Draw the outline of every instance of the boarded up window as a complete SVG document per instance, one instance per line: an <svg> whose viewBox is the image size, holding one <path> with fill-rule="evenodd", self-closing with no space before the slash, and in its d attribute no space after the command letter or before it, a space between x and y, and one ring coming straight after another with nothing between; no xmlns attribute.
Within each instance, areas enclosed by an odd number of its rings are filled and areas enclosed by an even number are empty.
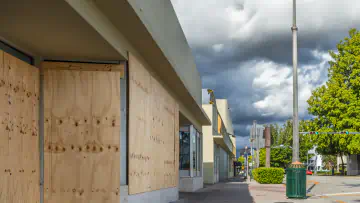
<svg viewBox="0 0 360 203"><path fill-rule="evenodd" d="M2 174L0 176L0 203L24 202L39 203L39 151L38 123L39 87L39 70L15 57L0 50L0 144L0 170Z"/></svg>
<svg viewBox="0 0 360 203"><path fill-rule="evenodd" d="M45 107L44 118L45 122L44 129L45 154L44 183L46 203L74 202L79 203L119 203L120 173L120 79L123 69L122 65L91 64L81 63L65 63L45 62L43 66L44 70L44 103Z"/></svg>
<svg viewBox="0 0 360 203"><path fill-rule="evenodd" d="M179 123L178 107L176 102L156 79L152 77L145 67L140 62L137 58L130 54L129 59L129 116L129 194L133 194L156 190L164 188L175 187L178 181L178 167Z"/></svg>

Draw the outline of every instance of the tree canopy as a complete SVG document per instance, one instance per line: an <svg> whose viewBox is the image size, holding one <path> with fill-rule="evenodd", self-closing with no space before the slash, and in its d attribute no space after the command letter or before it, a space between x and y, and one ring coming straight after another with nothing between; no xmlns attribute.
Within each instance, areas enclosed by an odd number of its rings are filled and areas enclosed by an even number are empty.
<svg viewBox="0 0 360 203"><path fill-rule="evenodd" d="M289 146L285 146L281 147L277 146L278 147L271 147L270 160L270 166L273 167L279 167L283 168L287 166L287 165L291 163L292 155L292 150ZM266 156L266 150L265 148L261 148L259 154L259 163L260 167L264 167L265 166Z"/></svg>
<svg viewBox="0 0 360 203"><path fill-rule="evenodd" d="M330 67L328 71L328 81L323 85L313 91L311 96L308 101L309 107L308 112L316 117L312 122L316 130L325 132L352 131L360 131L360 33L355 29L349 30L349 37L346 37L337 44L337 52L328 51L332 59L329 63ZM316 137L317 151L322 154L328 155L347 154L356 154L360 153L360 135L354 134L347 135L345 134L320 134Z"/></svg>
<svg viewBox="0 0 360 203"><path fill-rule="evenodd" d="M239 161L242 165L243 167L245 160L244 156L240 156L237 161L238 163Z"/></svg>
<svg viewBox="0 0 360 203"><path fill-rule="evenodd" d="M282 145L285 146L291 146L292 148L293 142L293 125L292 120L287 120L284 124L283 126L274 125L270 125L271 137L272 142L271 146L274 147ZM314 137L310 135L306 135L300 134L299 137L300 146L299 147L299 154L301 162L306 162L307 158L307 152L314 147ZM310 131L310 129L315 129L314 125L311 121L301 120L299 123L299 130L302 131ZM291 162L292 156L292 155L289 158ZM272 152L271 155L272 157Z"/></svg>

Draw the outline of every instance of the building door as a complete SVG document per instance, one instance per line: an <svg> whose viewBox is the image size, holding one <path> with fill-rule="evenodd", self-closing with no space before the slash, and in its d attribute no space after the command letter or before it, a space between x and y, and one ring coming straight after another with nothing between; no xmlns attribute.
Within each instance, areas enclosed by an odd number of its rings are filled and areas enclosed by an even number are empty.
<svg viewBox="0 0 360 203"><path fill-rule="evenodd" d="M215 158L215 182L219 182L219 172L220 166L219 168L220 164L220 158L221 157L217 156Z"/></svg>
<svg viewBox="0 0 360 203"><path fill-rule="evenodd" d="M21 202L40 203L40 191L39 182L40 178L39 161L39 135L38 119L39 97L39 70L35 67L7 53L0 50L0 144L0 170L2 174L0 176L0 203L14 203Z"/></svg>
<svg viewBox="0 0 360 203"><path fill-rule="evenodd" d="M44 72L44 141L44 193L45 203L115 203L119 202L120 172L120 81L123 69L121 65L53 62L44 62L42 65Z"/></svg>

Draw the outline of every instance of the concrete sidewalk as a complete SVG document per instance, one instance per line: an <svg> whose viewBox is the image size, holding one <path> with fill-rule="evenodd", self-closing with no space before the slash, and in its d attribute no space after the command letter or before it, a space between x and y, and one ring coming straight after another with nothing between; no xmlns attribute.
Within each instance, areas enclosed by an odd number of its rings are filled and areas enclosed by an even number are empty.
<svg viewBox="0 0 360 203"><path fill-rule="evenodd" d="M206 187L196 192L192 193L180 193L180 200L176 203L240 203L238 202L245 203L254 203L253 199L250 194L248 185L242 177L236 177L227 181L218 183L213 185L206 185Z"/></svg>
<svg viewBox="0 0 360 203"><path fill-rule="evenodd" d="M249 188L250 194L253 198L254 202L259 203L284 202L289 202L287 201L286 192L286 186L283 184L260 184L255 181L251 181L249 184Z"/></svg>
<svg viewBox="0 0 360 203"><path fill-rule="evenodd" d="M221 182L213 185L207 185L205 188L193 193L180 193L180 200L175 203L240 203L270 203L287 202L291 203L304 202L324 202L320 199L307 199L301 200L287 199L286 194L286 184L260 184L253 180L251 182L247 182L241 177L236 177L225 182ZM311 179L307 181L307 189L311 188L312 185L319 183Z"/></svg>

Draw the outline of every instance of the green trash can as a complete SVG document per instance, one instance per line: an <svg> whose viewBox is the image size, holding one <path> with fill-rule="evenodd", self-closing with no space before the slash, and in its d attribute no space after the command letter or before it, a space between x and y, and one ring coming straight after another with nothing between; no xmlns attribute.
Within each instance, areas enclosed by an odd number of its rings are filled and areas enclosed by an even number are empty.
<svg viewBox="0 0 360 203"><path fill-rule="evenodd" d="M290 165L291 166L287 168L286 173L286 196L289 198L293 198L302 199L306 198L306 170L304 166L304 165L299 162L295 162Z"/></svg>

